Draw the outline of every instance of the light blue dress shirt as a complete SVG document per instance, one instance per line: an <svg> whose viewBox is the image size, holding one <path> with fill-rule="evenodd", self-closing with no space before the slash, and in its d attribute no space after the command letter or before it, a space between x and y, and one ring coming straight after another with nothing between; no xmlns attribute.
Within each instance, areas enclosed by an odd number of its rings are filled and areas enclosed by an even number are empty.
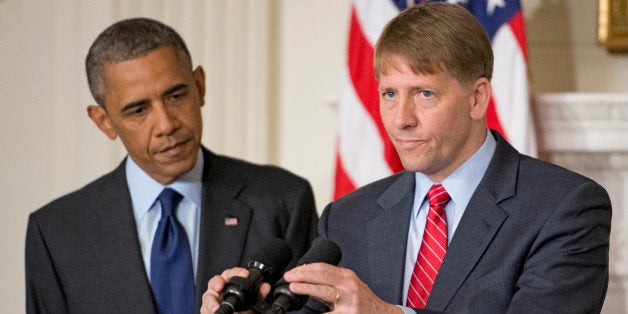
<svg viewBox="0 0 628 314"><path fill-rule="evenodd" d="M444 186L451 198L445 208L448 230L448 243L450 243L462 216L472 196L484 175L493 156L496 146L496 140L488 130L487 135L484 143L470 158L440 183ZM427 193L431 186L437 182L432 182L426 175L416 172L415 177L415 192L407 243L403 291L403 305L406 301L410 280L422 240L429 207L429 203L426 198ZM407 309L403 310L407 313L415 313Z"/></svg>
<svg viewBox="0 0 628 314"><path fill-rule="evenodd" d="M201 198L202 190L203 154L199 148L197 161L193 169L174 182L166 186L162 185L147 174L129 157L126 163L126 177L130 192L143 260L147 275L150 281L150 264L152 243L157 226L161 216L161 203L156 199L165 187L170 187L183 195L183 200L178 204L176 216L186 232L189 241L193 264L194 278L196 278L198 258Z"/></svg>

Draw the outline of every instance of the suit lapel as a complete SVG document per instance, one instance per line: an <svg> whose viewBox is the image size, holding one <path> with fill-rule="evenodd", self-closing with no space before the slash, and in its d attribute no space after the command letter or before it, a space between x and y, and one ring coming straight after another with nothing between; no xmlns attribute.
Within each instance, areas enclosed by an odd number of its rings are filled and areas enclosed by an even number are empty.
<svg viewBox="0 0 628 314"><path fill-rule="evenodd" d="M200 306L202 295L205 291L208 280L215 275L219 275L222 271L240 264L252 215L252 211L250 207L236 198L245 185L236 172L231 171L228 164L224 163L221 158L208 151L203 149L205 163L203 173L203 186L201 216L201 224L199 240L199 252L196 285L196 306Z"/></svg>
<svg viewBox="0 0 628 314"><path fill-rule="evenodd" d="M370 273L370 288L385 301L397 304L401 301L402 293L406 246L409 222L414 196L414 174L410 172L405 172L390 188L383 193L377 202L383 210L382 214L375 217L367 223L368 260Z"/></svg>
<svg viewBox="0 0 628 314"><path fill-rule="evenodd" d="M112 297L112 302L120 313L138 310L148 313L156 313L150 286L144 265L134 219L131 200L125 176L125 161L122 164L103 181L102 189L98 191L98 195L91 196L94 201L85 205L94 208L94 215L89 217L85 225L87 240L92 249L95 263L100 266L94 271L100 271L102 281L108 288Z"/></svg>
<svg viewBox="0 0 628 314"><path fill-rule="evenodd" d="M473 269L507 216L492 199L488 193L478 189L471 200L461 220L450 245L433 287L426 307L435 310L444 310L453 296Z"/></svg>
<svg viewBox="0 0 628 314"><path fill-rule="evenodd" d="M487 249L495 235L508 216L506 212L498 205L501 201L514 196L519 160L519 153L511 146L497 133L493 132L497 145L493 158L482 180L473 195L466 209L450 244L429 297L426 308L435 310L444 311L455 294L464 282Z"/></svg>

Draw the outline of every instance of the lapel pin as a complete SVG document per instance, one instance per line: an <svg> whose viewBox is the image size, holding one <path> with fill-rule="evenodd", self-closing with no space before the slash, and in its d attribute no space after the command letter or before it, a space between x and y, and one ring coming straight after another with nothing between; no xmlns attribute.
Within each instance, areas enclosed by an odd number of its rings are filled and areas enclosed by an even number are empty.
<svg viewBox="0 0 628 314"><path fill-rule="evenodd" d="M228 217L226 218L225 219L225 226L237 226L238 224L238 219L234 217Z"/></svg>

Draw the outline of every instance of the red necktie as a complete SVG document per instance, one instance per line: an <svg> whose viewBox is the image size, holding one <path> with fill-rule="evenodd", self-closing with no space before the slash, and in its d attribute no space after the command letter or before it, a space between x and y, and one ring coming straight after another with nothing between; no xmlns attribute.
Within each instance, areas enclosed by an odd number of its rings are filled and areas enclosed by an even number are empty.
<svg viewBox="0 0 628 314"><path fill-rule="evenodd" d="M429 201L429 209L422 241L414 268L408 291L407 306L417 308L424 308L426 304L435 279L439 269L445 256L447 245L447 223L444 209L450 198L447 192L441 184L434 184L426 194Z"/></svg>

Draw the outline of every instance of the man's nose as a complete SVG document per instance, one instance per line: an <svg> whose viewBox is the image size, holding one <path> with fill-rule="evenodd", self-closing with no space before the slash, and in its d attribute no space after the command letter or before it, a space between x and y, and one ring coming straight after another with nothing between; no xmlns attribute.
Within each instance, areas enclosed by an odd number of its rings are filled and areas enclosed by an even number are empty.
<svg viewBox="0 0 628 314"><path fill-rule="evenodd" d="M407 97L400 100L395 110L393 123L396 128L403 129L416 126L418 123L418 118L416 112L416 106L411 98Z"/></svg>

